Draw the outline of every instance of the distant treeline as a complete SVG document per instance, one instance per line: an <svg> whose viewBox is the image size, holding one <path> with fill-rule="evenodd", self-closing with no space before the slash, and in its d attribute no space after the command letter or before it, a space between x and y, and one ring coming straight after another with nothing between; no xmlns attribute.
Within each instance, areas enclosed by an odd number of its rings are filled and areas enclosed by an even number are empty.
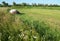
<svg viewBox="0 0 60 41"><path fill-rule="evenodd" d="M37 3L39 4L34 3L30 4L26 3L22 3L18 4L15 2L14 1L12 5L10 5L4 1L3 1L1 5L0 3L0 7L6 7L17 6L38 6L49 7L60 7L60 5L54 4L49 4L51 5L45 4L41 4Z"/></svg>

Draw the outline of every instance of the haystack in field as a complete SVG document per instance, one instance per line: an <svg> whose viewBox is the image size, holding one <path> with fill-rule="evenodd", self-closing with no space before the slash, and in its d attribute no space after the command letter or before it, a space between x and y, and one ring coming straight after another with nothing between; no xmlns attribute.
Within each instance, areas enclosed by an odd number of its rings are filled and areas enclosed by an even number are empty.
<svg viewBox="0 0 60 41"><path fill-rule="evenodd" d="M12 14L20 14L20 12L15 9L11 9L9 12Z"/></svg>

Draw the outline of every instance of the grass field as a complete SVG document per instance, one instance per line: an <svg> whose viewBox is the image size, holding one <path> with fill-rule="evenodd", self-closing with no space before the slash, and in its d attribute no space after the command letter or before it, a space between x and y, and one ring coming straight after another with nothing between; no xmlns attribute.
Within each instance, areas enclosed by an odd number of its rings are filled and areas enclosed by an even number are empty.
<svg viewBox="0 0 60 41"><path fill-rule="evenodd" d="M22 8L14 7L9 8L11 7L1 7L0 10L0 41L60 41L60 7L30 7L32 8L28 7L29 8L26 7L22 7L24 8L20 7ZM22 13L20 14L11 15L8 11L9 9L13 9L12 8L16 9Z"/></svg>

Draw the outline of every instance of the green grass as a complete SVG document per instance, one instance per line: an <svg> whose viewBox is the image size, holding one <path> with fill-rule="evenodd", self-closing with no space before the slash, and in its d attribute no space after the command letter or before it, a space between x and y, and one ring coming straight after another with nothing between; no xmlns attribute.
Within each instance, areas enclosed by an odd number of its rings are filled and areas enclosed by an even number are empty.
<svg viewBox="0 0 60 41"><path fill-rule="evenodd" d="M21 12L23 14L18 14L12 15L8 12L9 8L2 9L1 7L0 16L0 41L60 41L60 9L59 11L60 7L45 7L47 8L39 7L30 7L32 8L28 7L29 8L26 7L22 8L24 7L19 8L15 7L12 7L9 9L14 8ZM59 8L59 9L58 10L58 8Z"/></svg>

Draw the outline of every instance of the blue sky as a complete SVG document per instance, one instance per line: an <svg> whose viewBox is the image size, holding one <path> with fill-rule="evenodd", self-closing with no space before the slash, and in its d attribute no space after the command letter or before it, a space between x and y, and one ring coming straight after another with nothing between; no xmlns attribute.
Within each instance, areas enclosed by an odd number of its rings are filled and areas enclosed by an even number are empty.
<svg viewBox="0 0 60 41"><path fill-rule="evenodd" d="M0 0L0 4L2 1L8 2L6 3L12 4L12 2L21 3L25 2L26 3L31 3L29 4L33 3L37 3L46 4L59 4L60 6L60 0Z"/></svg>

